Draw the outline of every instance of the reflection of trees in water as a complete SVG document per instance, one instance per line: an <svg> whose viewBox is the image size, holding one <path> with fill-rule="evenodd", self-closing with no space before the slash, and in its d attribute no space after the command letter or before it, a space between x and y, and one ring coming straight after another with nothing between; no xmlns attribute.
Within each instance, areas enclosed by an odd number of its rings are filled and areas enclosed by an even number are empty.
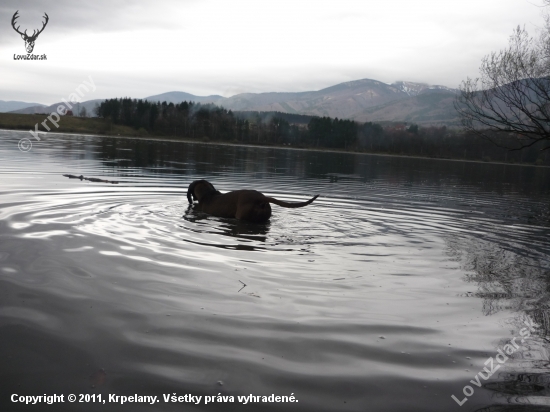
<svg viewBox="0 0 550 412"><path fill-rule="evenodd" d="M119 173L136 173L138 167L152 173L184 175L205 175L233 173L261 174L283 172L287 175L318 178L336 174L353 176L363 182L378 180L424 187L431 186L439 190L443 188L462 198L465 190L472 195L483 195L487 193L494 198L494 193L511 195L516 199L518 194L530 196L529 202L550 190L550 168L520 167L512 165L442 161L413 158L299 150L287 150L268 147L204 144L140 139L103 137L87 138L56 139L55 144L64 150L56 151L54 155L63 158L95 159ZM550 207L547 203L539 219L537 210L532 213L537 221L549 223Z"/></svg>
<svg viewBox="0 0 550 412"><path fill-rule="evenodd" d="M550 335L550 262L541 247L537 250L525 251L526 245L521 245L508 242L506 247L494 241L471 238L454 238L448 240L449 253L462 263L463 268L469 272L464 276L467 282L477 284L478 290L473 295L483 299L483 314L489 315L505 310L527 314L540 326L539 333L543 336Z"/></svg>
<svg viewBox="0 0 550 412"><path fill-rule="evenodd" d="M467 295L483 298L483 313L488 316L504 310L513 312L513 316L506 321L512 335L500 340L492 357L495 358L498 349L503 349L515 337L520 347L513 353L508 358L483 386L487 390L491 391L494 404L488 407L477 410L477 412L516 411L529 411L548 410L547 400L550 395L550 354L549 350L550 320L550 265L544 245L534 243L528 246L510 241L505 245L495 241L479 239L473 237L465 238L454 237L447 240L450 255L466 269L465 281L477 285L477 291ZM522 343L520 331L527 327L526 318L535 323L531 336Z"/></svg>
<svg viewBox="0 0 550 412"><path fill-rule="evenodd" d="M550 394L550 376L549 369L550 365L547 339L535 334L524 342L517 351L513 353L505 363L500 365L502 367L482 386L491 392L494 402L505 403L508 405L494 405L477 411L531 411L548 410L548 398ZM523 322L525 316L519 315L510 322L513 324L517 323L514 335L519 336L517 332L526 326ZM507 337L499 343L498 347L503 348L510 341Z"/></svg>

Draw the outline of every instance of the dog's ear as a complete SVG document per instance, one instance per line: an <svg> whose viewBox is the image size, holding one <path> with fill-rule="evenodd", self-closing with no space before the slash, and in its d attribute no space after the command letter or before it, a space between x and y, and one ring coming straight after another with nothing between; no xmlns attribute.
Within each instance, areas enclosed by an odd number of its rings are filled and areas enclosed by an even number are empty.
<svg viewBox="0 0 550 412"><path fill-rule="evenodd" d="M193 199L196 199L196 197L194 193L194 189L196 185L197 181L193 181L189 186L187 194L188 201L191 205L193 203Z"/></svg>

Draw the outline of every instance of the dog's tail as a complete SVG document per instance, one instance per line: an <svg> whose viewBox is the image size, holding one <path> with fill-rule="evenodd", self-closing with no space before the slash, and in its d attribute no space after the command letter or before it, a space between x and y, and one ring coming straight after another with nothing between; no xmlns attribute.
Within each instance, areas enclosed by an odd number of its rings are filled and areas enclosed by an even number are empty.
<svg viewBox="0 0 550 412"><path fill-rule="evenodd" d="M287 202L275 199L276 198L270 197L266 197L266 198L270 204L271 203L278 205L282 207L291 208L297 208L306 206L312 203L319 195L315 196L309 200L304 202Z"/></svg>

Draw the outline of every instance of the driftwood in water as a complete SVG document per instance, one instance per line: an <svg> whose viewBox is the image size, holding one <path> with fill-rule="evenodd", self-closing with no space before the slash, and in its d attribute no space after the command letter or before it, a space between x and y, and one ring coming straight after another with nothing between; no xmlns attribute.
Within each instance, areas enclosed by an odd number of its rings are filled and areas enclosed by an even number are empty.
<svg viewBox="0 0 550 412"><path fill-rule="evenodd" d="M101 182L106 183L117 184L120 182L116 181L102 180L103 179L95 178L91 177L91 178L84 177L83 175L78 176L69 174L65 174L62 176L67 177L72 179L77 178L75 179L86 180L92 182Z"/></svg>

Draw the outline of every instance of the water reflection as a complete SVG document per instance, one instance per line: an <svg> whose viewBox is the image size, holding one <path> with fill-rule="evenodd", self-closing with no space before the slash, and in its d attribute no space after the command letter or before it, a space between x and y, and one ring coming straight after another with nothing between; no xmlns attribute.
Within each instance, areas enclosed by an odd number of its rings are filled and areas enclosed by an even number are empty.
<svg viewBox="0 0 550 412"><path fill-rule="evenodd" d="M499 350L517 339L521 347L506 357L505 363L501 364L493 360L498 370L483 387L493 392L493 399L496 404L507 403L511 406L498 405L494 407L479 409L483 411L549 410L550 402L550 375L547 371L550 367L550 304L550 263L548 259L548 247L545 243L546 238L532 235L529 249L512 241L488 241L475 236L461 237L449 237L447 241L449 253L461 266L465 272L464 279L478 290L461 296L481 298L483 302L482 309L484 316L492 316L501 311L514 314L506 322L512 336L500 339L492 357L496 356ZM528 339L523 339L521 332L525 332L528 323L535 325ZM488 369L496 372L494 365Z"/></svg>
<svg viewBox="0 0 550 412"><path fill-rule="evenodd" d="M242 240L248 240L260 243L265 242L270 228L270 222L258 224L234 219L215 217L209 215L205 213L194 210L193 206L190 204L182 218L186 221L193 224L200 223L204 223L204 225L198 226L189 225L190 230L194 230L198 233L216 233L225 236L236 238ZM239 245L236 247L240 250L256 250L253 246Z"/></svg>
<svg viewBox="0 0 550 412"><path fill-rule="evenodd" d="M343 153L321 152L286 149L205 144L185 144L177 142L124 138L64 138L49 136L34 150L33 155L44 150L55 157L68 160L98 159L104 165L126 175L128 171L144 170L152 174L165 174L211 176L222 176L228 173L244 173L252 179L260 179L274 175L313 178L325 177L328 182L336 184L351 179L364 183L383 179L390 185L400 186L413 185L432 185L458 195L467 188L500 195L528 194L537 197L550 192L550 168L513 165L419 159L402 157L357 155ZM50 149L55 145L56 150L53 154Z"/></svg>
<svg viewBox="0 0 550 412"><path fill-rule="evenodd" d="M508 311L521 312L532 317L539 326L538 334L544 337L550 335L550 325L549 321L550 309L550 262L548 258L548 250L541 239L531 238L531 245L527 251L524 246L508 242L506 246L490 241L470 237L461 239L449 239L448 244L451 255L461 262L463 268L466 272L465 280L476 285L478 290L470 295L483 299L483 315L492 315L500 311Z"/></svg>
<svg viewBox="0 0 550 412"><path fill-rule="evenodd" d="M76 393L89 389L91 375L105 393L131 394L144 391L157 394L186 391L195 394L297 394L300 402L295 410L405 410L442 411L457 407L450 394L459 394L490 356L517 334L526 316L537 324L533 336L460 410L529 410L548 403L548 354L550 278L550 178L549 169L349 154L125 139L48 136L24 155L17 151L18 132L4 132L0 147L3 188L0 192L0 291L0 332L9 339L0 340L0 348L8 360L0 373L5 391L52 392L61 387ZM184 196L190 181L206 177L221 191L250 188L293 202L307 195L322 194L310 209L289 211L274 206L272 219L263 226L195 213ZM114 185L63 178L63 173L119 181ZM267 410L280 410L277 405L261 405Z"/></svg>

